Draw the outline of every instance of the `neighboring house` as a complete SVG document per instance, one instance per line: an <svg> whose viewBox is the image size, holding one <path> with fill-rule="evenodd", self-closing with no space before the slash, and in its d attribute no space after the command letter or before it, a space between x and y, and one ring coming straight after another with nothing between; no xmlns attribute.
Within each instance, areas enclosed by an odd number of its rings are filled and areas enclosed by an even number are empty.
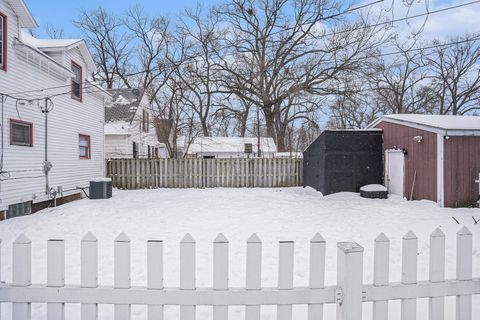
<svg viewBox="0 0 480 320"><path fill-rule="evenodd" d="M198 137L193 139L192 143L186 147L186 156L196 158L252 158L259 157L258 152L258 143L259 139L256 137ZM260 140L260 157L267 158L273 158L275 153L277 152L277 148L273 138L267 137L262 137Z"/></svg>
<svg viewBox="0 0 480 320"><path fill-rule="evenodd" d="M48 206L79 198L82 192L78 187L87 187L90 179L104 175L104 101L109 98L109 94L88 80L88 75L95 70L94 62L84 40L59 39L55 40L38 39L30 35L29 30L39 27L23 0L0 0L0 106L2 115L0 153L0 219L27 214Z"/></svg>
<svg viewBox="0 0 480 320"><path fill-rule="evenodd" d="M286 151L288 152L277 152L274 154L274 158L295 158L299 159L303 158L303 153L301 152L296 152L292 151L290 152Z"/></svg>
<svg viewBox="0 0 480 320"><path fill-rule="evenodd" d="M157 133L157 128L147 96L143 91L136 89L118 89L109 91L112 95L112 100L105 106L105 158L165 158L168 154L165 142L159 140L159 136Z"/></svg>
<svg viewBox="0 0 480 320"><path fill-rule="evenodd" d="M411 199L426 199L438 202L442 206L450 207L469 206L474 205L479 196L479 186L474 182L479 178L480 168L480 116L424 115L402 114L385 116L377 120L368 127L373 128L379 128L383 130L385 159L385 182L390 192Z"/></svg>

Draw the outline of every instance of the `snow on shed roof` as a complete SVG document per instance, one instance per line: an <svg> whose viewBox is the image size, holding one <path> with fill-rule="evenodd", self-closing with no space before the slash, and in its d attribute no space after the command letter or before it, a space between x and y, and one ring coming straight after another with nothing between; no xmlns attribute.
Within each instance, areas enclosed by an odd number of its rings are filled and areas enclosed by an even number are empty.
<svg viewBox="0 0 480 320"><path fill-rule="evenodd" d="M370 128L376 125L383 120L389 121L390 120L418 125L433 128L445 130L458 130L473 131L480 130L480 116L470 116L448 115L430 115L408 114L393 114L391 115L386 115L369 125Z"/></svg>
<svg viewBox="0 0 480 320"><path fill-rule="evenodd" d="M252 144L252 148L255 153L258 147L258 137L197 137L190 146L188 153L200 153L215 152L224 153L228 152L237 153L237 152L242 153L245 151L245 144L250 143ZM260 140L260 147L263 152L277 152L277 147L272 137L262 137Z"/></svg>

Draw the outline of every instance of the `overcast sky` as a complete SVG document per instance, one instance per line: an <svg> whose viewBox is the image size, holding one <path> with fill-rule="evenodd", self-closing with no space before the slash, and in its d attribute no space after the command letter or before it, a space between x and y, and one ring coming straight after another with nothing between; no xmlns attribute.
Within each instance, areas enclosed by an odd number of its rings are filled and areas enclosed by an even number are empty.
<svg viewBox="0 0 480 320"><path fill-rule="evenodd" d="M80 8L92 9L100 5L114 12L121 13L131 5L140 2L151 15L162 15L173 16L184 8L195 5L196 0L145 0L141 1L131 0L86 0L78 1L52 0L26 0L27 4L41 27L35 33L40 36L45 36L44 28L48 24L65 29L65 37L81 37L78 31L71 22L76 18ZM480 32L480 3L431 15L426 23L424 34L427 38L445 38L469 32L473 33ZM444 0L429 0L429 11L440 8L473 1L469 0L452 1ZM423 22L424 17L411 20L410 25L399 24L402 30L407 33L411 30L416 30ZM405 17L407 13L403 1L395 0L394 18ZM423 0L419 3L416 3L409 13L411 15L425 12L426 8ZM377 8L382 7L389 8L393 0L385 0L385 4L371 6ZM211 4L220 2L220 0L201 1L205 4ZM373 2L373 0L362 0L358 3L366 3Z"/></svg>

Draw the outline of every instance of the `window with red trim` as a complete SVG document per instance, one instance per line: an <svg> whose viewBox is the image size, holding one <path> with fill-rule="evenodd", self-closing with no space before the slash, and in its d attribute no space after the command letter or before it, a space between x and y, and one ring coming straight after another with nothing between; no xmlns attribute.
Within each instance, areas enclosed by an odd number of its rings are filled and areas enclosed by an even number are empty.
<svg viewBox="0 0 480 320"><path fill-rule="evenodd" d="M22 121L20 120L10 119L10 144L18 146L29 146L29 147L33 146L33 124L29 122Z"/></svg>
<svg viewBox="0 0 480 320"><path fill-rule="evenodd" d="M74 62L72 61L71 65L71 69L74 74L74 75L71 80L71 94L72 98L77 100L81 102L82 100L82 67Z"/></svg>
<svg viewBox="0 0 480 320"><path fill-rule="evenodd" d="M79 158L82 159L91 159L91 143L90 136L86 135L79 134Z"/></svg>
<svg viewBox="0 0 480 320"><path fill-rule="evenodd" d="M8 37L7 30L7 16L1 13L0 14L0 70L2 70L6 71L7 69L7 41Z"/></svg>

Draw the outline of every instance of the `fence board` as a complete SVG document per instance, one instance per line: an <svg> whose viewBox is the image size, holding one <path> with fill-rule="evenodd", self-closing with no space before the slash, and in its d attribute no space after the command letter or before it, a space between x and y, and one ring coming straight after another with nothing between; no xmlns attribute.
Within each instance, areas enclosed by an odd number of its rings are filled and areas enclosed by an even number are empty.
<svg viewBox="0 0 480 320"><path fill-rule="evenodd" d="M130 266L131 262L130 255L130 240L123 232L114 240L114 287L117 289L130 289ZM131 308L130 304L115 304L114 309L114 316L115 320L129 320L131 315Z"/></svg>
<svg viewBox="0 0 480 320"><path fill-rule="evenodd" d="M375 240L374 251L374 286L387 286L389 282L389 253L390 243L389 239L382 232ZM388 319L388 301L375 301L373 304L373 320L377 320Z"/></svg>
<svg viewBox="0 0 480 320"><path fill-rule="evenodd" d="M279 267L278 286L279 290L289 290L293 289L293 278L294 256L294 241L281 241L279 244ZM277 307L277 320L292 320L292 305L284 304L279 304Z"/></svg>
<svg viewBox="0 0 480 320"><path fill-rule="evenodd" d="M48 240L47 245L47 286L52 287L59 288L64 286L65 274L65 247L64 240ZM65 320L65 303L47 303L47 319L52 320Z"/></svg>
<svg viewBox="0 0 480 320"><path fill-rule="evenodd" d="M415 234L411 230L402 238L402 284L411 285L416 284L417 280L417 260L418 244L418 240ZM416 320L416 299L403 299L401 303L401 320Z"/></svg>
<svg viewBox="0 0 480 320"><path fill-rule="evenodd" d="M247 249L246 272L246 290L261 290L261 264L262 246L262 242L256 234L253 234L247 241ZM246 305L245 310L245 320L260 320L260 313L261 309L260 305L254 304L256 305Z"/></svg>
<svg viewBox="0 0 480 320"><path fill-rule="evenodd" d="M12 285L18 287L27 287L31 285L31 241L26 236L22 234L13 242L13 256ZM12 315L14 320L31 320L31 303L22 303L14 302L12 306Z"/></svg>
<svg viewBox="0 0 480 320"><path fill-rule="evenodd" d="M163 242L158 240L149 240L147 243L147 288L155 290L164 290L163 279ZM164 310L163 305L149 305L148 307L147 314L148 320L163 320Z"/></svg>
<svg viewBox="0 0 480 320"><path fill-rule="evenodd" d="M467 282L472 280L472 233L464 226L457 234L457 246L456 269L456 279L460 281L465 281ZM472 295L457 295L456 300L456 320L472 320Z"/></svg>
<svg viewBox="0 0 480 320"><path fill-rule="evenodd" d="M97 239L91 233L87 233L84 237L81 242L81 288L96 288L98 285L98 248ZM98 309L97 304L93 304L81 304L81 320L89 320L91 319L96 320L98 317Z"/></svg>
<svg viewBox="0 0 480 320"><path fill-rule="evenodd" d="M195 290L196 286L195 281L195 272L196 268L195 263L195 241L191 235L187 234L182 240L180 244L180 290ZM181 305L180 310L180 320L195 320L196 309L194 305Z"/></svg>
<svg viewBox="0 0 480 320"><path fill-rule="evenodd" d="M430 281L436 283L445 281L445 234L438 228L430 235L430 249L429 272ZM429 320L444 320L444 297L433 297L429 299Z"/></svg>
<svg viewBox="0 0 480 320"><path fill-rule="evenodd" d="M228 267L229 247L228 241L223 234L219 234L214 241L213 266L213 289L219 291L224 291L228 290ZM213 320L228 320L228 306L224 305L213 305Z"/></svg>
<svg viewBox="0 0 480 320"><path fill-rule="evenodd" d="M325 267L326 243L324 238L318 233L311 239L310 246L310 265L309 284L309 288L314 289L324 289ZM323 304L308 304L308 320L323 320Z"/></svg>

